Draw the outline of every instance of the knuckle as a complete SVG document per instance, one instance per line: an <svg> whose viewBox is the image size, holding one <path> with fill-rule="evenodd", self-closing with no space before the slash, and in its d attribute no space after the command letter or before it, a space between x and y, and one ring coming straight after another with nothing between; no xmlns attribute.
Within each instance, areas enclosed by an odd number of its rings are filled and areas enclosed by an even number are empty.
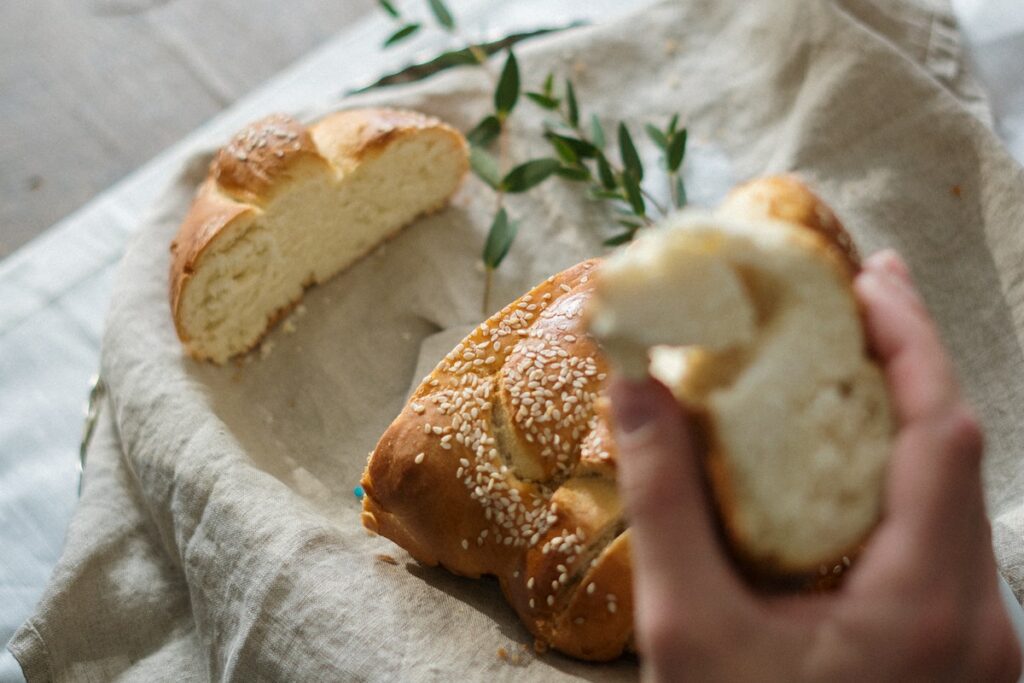
<svg viewBox="0 0 1024 683"><path fill-rule="evenodd" d="M962 454L979 458L984 448L984 434L980 423L973 410L962 404L958 404L952 410L951 419L951 431L950 438L956 450Z"/></svg>

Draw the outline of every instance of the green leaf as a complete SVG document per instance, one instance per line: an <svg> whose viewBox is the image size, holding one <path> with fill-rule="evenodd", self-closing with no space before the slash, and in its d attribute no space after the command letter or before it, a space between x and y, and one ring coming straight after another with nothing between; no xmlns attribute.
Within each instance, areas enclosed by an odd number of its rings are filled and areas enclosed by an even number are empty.
<svg viewBox="0 0 1024 683"><path fill-rule="evenodd" d="M542 93L532 92L526 92L526 96L540 106L548 110L556 110L560 104L559 100Z"/></svg>
<svg viewBox="0 0 1024 683"><path fill-rule="evenodd" d="M571 146L557 136L549 136L549 140L555 149L560 159L567 164L575 164L578 160L578 156Z"/></svg>
<svg viewBox="0 0 1024 683"><path fill-rule="evenodd" d="M567 105L567 119L571 126L576 127L579 123L579 113L578 106L572 82L567 78L565 82L566 88L566 92L565 97Z"/></svg>
<svg viewBox="0 0 1024 683"><path fill-rule="evenodd" d="M400 14L393 4L387 0L378 0L378 3L385 12L389 15L394 18L399 18Z"/></svg>
<svg viewBox="0 0 1024 683"><path fill-rule="evenodd" d="M449 30L454 28L455 24L454 20L452 16L442 0L428 0L431 9L436 19L444 28Z"/></svg>
<svg viewBox="0 0 1024 683"><path fill-rule="evenodd" d="M651 139L658 147L664 151L669 147L669 140L662 131L651 124L646 124L645 129Z"/></svg>
<svg viewBox="0 0 1024 683"><path fill-rule="evenodd" d="M417 23L411 23L403 26L392 34L383 44L384 47L388 47L397 43L412 35L421 28L421 24Z"/></svg>
<svg viewBox="0 0 1024 683"><path fill-rule="evenodd" d="M666 130L668 136L672 136L676 131L677 126L679 118L679 114L675 113L672 117L670 121Z"/></svg>
<svg viewBox="0 0 1024 683"><path fill-rule="evenodd" d="M644 221L638 217L628 217L615 221L622 226L634 230L638 229L644 226Z"/></svg>
<svg viewBox="0 0 1024 683"><path fill-rule="evenodd" d="M626 171L633 174L638 182L643 179L643 167L629 132L625 124L620 122L618 130L618 139L623 165Z"/></svg>
<svg viewBox="0 0 1024 683"><path fill-rule="evenodd" d="M510 171L501 182L501 188L510 193L523 192L541 183L558 170L561 166L561 161L551 158L541 158L526 162L517 166Z"/></svg>
<svg viewBox="0 0 1024 683"><path fill-rule="evenodd" d="M617 182L614 174L605 156L600 154L597 159L599 177L604 188L611 191L617 187Z"/></svg>
<svg viewBox="0 0 1024 683"><path fill-rule="evenodd" d="M478 65L479 63L473 53L468 49L460 49L442 53L430 64L439 68L446 68L450 66L465 65Z"/></svg>
<svg viewBox="0 0 1024 683"><path fill-rule="evenodd" d="M593 158L600 152L590 142L570 136L564 135L548 131L545 135L554 145L554 140L558 140L572 149L575 154L580 158Z"/></svg>
<svg viewBox="0 0 1024 683"><path fill-rule="evenodd" d="M599 149L603 149L606 143L604 131L600 121L596 114L592 114L591 119L591 136L593 144Z"/></svg>
<svg viewBox="0 0 1024 683"><path fill-rule="evenodd" d="M628 201L634 212L638 215L645 215L646 211L645 202L641 192L639 182L635 175L630 171L626 171L622 176L622 184Z"/></svg>
<svg viewBox="0 0 1024 683"><path fill-rule="evenodd" d="M497 189L502 183L497 161L490 153L478 146L470 146L470 164L475 174L490 186Z"/></svg>
<svg viewBox="0 0 1024 683"><path fill-rule="evenodd" d="M480 121L466 136L471 145L475 146L486 147L500 134L501 125L497 118L493 115L489 115Z"/></svg>
<svg viewBox="0 0 1024 683"><path fill-rule="evenodd" d="M482 257L486 267L490 269L496 269L501 263L507 254L515 238L518 228L518 222L508 220L506 209L501 208L496 215L489 230Z"/></svg>
<svg viewBox="0 0 1024 683"><path fill-rule="evenodd" d="M678 170L683 161L685 155L687 140L687 129L685 128L674 135L668 148L666 154L666 163L669 171L674 172Z"/></svg>
<svg viewBox="0 0 1024 683"><path fill-rule="evenodd" d="M678 208L684 208L688 202L687 194L682 176L678 175L675 179L676 190L675 194L676 206Z"/></svg>
<svg viewBox="0 0 1024 683"><path fill-rule="evenodd" d="M517 61L513 52L510 49L494 95L494 104L500 120L513 110L518 99L520 87L519 72Z"/></svg>
<svg viewBox="0 0 1024 683"><path fill-rule="evenodd" d="M554 73L549 72L546 77L543 86L542 91L545 96L551 97L553 93L553 89Z"/></svg>
<svg viewBox="0 0 1024 683"><path fill-rule="evenodd" d="M589 190L588 195L591 199L600 200L624 200L623 196L619 191L597 188L596 187Z"/></svg>
<svg viewBox="0 0 1024 683"><path fill-rule="evenodd" d="M591 172L584 166L561 166L556 172L556 174L567 179L575 181L586 181L591 179Z"/></svg>
<svg viewBox="0 0 1024 683"><path fill-rule="evenodd" d="M603 245L610 247L617 246L631 241L634 237L634 231L630 230L604 240Z"/></svg>

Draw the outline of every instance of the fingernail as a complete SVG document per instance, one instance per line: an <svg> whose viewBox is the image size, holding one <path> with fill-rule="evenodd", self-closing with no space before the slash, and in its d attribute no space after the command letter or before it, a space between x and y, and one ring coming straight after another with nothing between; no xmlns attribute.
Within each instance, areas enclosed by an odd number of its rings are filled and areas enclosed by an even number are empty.
<svg viewBox="0 0 1024 683"><path fill-rule="evenodd" d="M909 268L897 252L892 249L887 249L878 253L872 257L873 264L876 265L886 272L896 277L905 282L909 282L910 278Z"/></svg>
<svg viewBox="0 0 1024 683"><path fill-rule="evenodd" d="M609 395L611 399L612 416L616 430L625 435L637 432L656 419L657 415L657 398L656 389L650 380L638 380L627 379L620 376L614 379L609 389Z"/></svg>

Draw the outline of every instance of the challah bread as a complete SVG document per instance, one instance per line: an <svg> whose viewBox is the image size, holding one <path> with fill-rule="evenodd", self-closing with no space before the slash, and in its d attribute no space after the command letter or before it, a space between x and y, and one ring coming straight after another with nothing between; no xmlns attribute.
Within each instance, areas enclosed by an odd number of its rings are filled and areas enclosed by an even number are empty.
<svg viewBox="0 0 1024 683"><path fill-rule="evenodd" d="M363 525L403 546L417 561L469 577L495 575L509 603L538 640L570 656L597 661L611 660L632 649L633 621L630 537L616 485L617 453L603 396L608 372L607 355L588 331L584 313L592 301L600 261L591 259L549 278L480 325L426 376L371 453L363 478ZM758 309L742 298L746 285L740 281L731 297L749 309L736 318L746 330L742 339L757 340L760 334ZM794 192L798 201L810 195L800 184L785 180L768 197ZM706 321L726 342L736 333L715 321ZM837 264L846 262L839 246L821 256ZM759 216L774 217L772 203L757 201ZM851 344L863 353L862 336L857 328ZM786 490L766 505L786 505ZM818 556L823 563L841 559L826 552ZM822 488L824 500L843 489ZM693 258L701 273L711 270Z"/></svg>
<svg viewBox="0 0 1024 683"><path fill-rule="evenodd" d="M251 124L217 153L172 246L170 295L172 314L179 337L191 356L220 363L255 346L271 325L299 300L305 287L326 280L348 266L420 215L440 209L457 187L468 167L467 144L460 133L435 119L411 111L366 109L337 112L308 127L285 115L274 115Z"/></svg>
<svg viewBox="0 0 1024 683"><path fill-rule="evenodd" d="M599 271L597 291L589 309L591 327L616 365L633 374L647 372L649 347L661 346L650 367L696 415L707 446L706 471L729 547L754 575L801 579L854 554L880 516L884 472L891 446L892 422L883 375L869 356L851 283L856 255L848 238L831 242L826 238L846 234L836 222L819 220L831 229L813 231L782 219L792 214L772 209L764 196L784 197L777 185L759 182L737 192L717 214L686 213L610 258ZM715 276L703 279L678 274L714 272ZM776 201L774 206L792 206L792 202Z"/></svg>

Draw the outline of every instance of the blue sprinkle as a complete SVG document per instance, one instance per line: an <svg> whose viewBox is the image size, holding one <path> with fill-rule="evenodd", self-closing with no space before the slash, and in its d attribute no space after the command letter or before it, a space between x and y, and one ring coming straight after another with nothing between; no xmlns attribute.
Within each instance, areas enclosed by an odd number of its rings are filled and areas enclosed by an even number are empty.
<svg viewBox="0 0 1024 683"><path fill-rule="evenodd" d="M358 485L354 487L353 492L356 498L361 501L365 494L363 488Z"/></svg>

